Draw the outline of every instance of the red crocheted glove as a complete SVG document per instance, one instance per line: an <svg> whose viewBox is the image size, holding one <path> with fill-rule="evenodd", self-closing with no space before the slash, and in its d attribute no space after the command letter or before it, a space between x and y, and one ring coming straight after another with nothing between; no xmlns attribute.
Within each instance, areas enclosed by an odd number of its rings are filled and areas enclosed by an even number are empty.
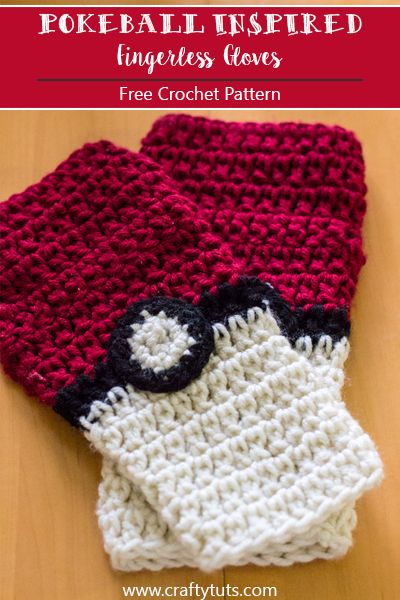
<svg viewBox="0 0 400 600"><path fill-rule="evenodd" d="M236 196L225 193L230 184L215 187L215 199L178 194L163 170L149 159L103 142L83 147L38 184L2 205L3 303L0 310L2 360L9 374L75 425L80 426L93 444L144 497L167 528L190 563L208 569L255 559L273 563L280 548L316 547L307 532L316 531L380 479L380 463L372 443L350 416L340 399L348 329L347 309L361 262L360 227L363 208L362 192L359 188L342 211L338 195L348 183L337 183L334 193L317 192L313 200L286 204L279 194L272 203L263 191L265 179L274 180L274 170L264 161L261 171L256 160L241 181L236 167L223 173L234 176ZM247 191L246 177L253 182ZM330 182L330 167L324 177Z"/></svg>
<svg viewBox="0 0 400 600"><path fill-rule="evenodd" d="M103 141L96 144L88 144L73 154L40 182L0 204L1 265L0 350L5 371L46 404L54 405L60 391L81 380L82 375L93 379L95 367L104 361L109 337L130 304L156 295L173 296L191 302L197 302L203 289L214 291L221 282L235 282L239 277L230 252L210 230L209 225L195 213L190 201L177 193L160 167L147 158ZM64 415L75 424L80 413L88 409L91 398L80 397L72 400ZM90 386L89 381L83 378L81 384Z"/></svg>
<svg viewBox="0 0 400 600"><path fill-rule="evenodd" d="M175 181L180 191L197 203L199 210L217 235L231 247L236 258L240 260L246 273L270 282L292 306L310 307L319 303L326 308L350 307L359 271L364 261L361 238L361 226L366 207L365 199L364 164L360 144L353 133L340 127L291 123L232 123L181 114L171 114L157 120L142 142L141 150L159 164Z"/></svg>

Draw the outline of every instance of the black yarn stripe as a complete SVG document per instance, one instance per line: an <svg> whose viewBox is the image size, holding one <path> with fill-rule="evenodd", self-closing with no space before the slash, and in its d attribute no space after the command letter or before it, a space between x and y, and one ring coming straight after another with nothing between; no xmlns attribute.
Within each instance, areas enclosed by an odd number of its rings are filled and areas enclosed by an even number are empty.
<svg viewBox="0 0 400 600"><path fill-rule="evenodd" d="M336 342L344 337L348 337L350 332L350 322L348 318L348 312L345 308L335 309L326 309L322 304L317 304L306 310L299 308L293 309L271 285L262 282L256 277L251 278L241 277L236 285L223 284L219 286L216 295L204 292L198 306L212 323L220 322L225 323L230 316L241 314L244 318L251 307L265 307L266 300L279 325L283 334L294 344L296 340L303 336L309 336L315 345L323 335L328 335Z"/></svg>
<svg viewBox="0 0 400 600"><path fill-rule="evenodd" d="M245 319L249 308L260 307L265 308L265 300L278 322L282 332L293 345L300 337L309 336L314 346L323 335L330 336L334 342L349 336L350 324L346 308L327 310L321 305L316 305L306 310L300 308L292 309L274 288L256 278L241 278L236 285L223 284L219 286L216 294L204 292L196 308L211 323L226 323L230 316L241 314ZM93 376L79 375L74 382L57 393L54 410L74 426L81 427L79 419L83 416L87 416L94 401L106 399L108 391L113 387L125 385L129 377L126 363L122 369L115 368L115 361L118 360L119 352L115 352L116 343L119 349L118 336L127 336L126 328L133 313L137 314L138 302L128 308L124 317L118 322L115 330L110 338L106 360L95 365ZM140 301L140 310L153 301L161 302L166 311L171 299L157 296L147 301ZM187 365L181 370L175 370L174 379L179 385L179 376L185 373L186 379L182 382L187 386ZM172 299L173 302L180 304L190 312L191 305L180 300ZM207 357L212 349L208 346Z"/></svg>

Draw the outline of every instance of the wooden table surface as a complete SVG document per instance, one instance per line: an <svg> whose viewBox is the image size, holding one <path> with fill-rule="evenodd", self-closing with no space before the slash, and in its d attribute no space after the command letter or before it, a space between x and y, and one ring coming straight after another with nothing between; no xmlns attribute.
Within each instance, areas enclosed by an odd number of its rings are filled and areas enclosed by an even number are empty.
<svg viewBox="0 0 400 600"><path fill-rule="evenodd" d="M276 586L280 600L394 600L400 597L400 471L399 467L400 381L400 234L400 112L391 111L334 111L236 112L202 111L209 116L239 120L298 120L339 124L354 130L362 141L366 158L369 208L364 233L368 262L362 272L352 314L352 350L347 366L348 381L345 396L349 409L376 441L385 465L385 479L381 487L369 493L358 502L358 522L354 546L345 558L332 562L317 561L288 568L229 568L209 575L185 568L157 573L119 574L112 571L103 550L94 512L100 464L99 457L90 450L85 439L51 411L26 396L20 388L4 375L0 382L0 578L0 600L116 600L123 597L122 585L187 585L191 580L202 585ZM0 197L4 199L39 179L82 143L105 138L134 150L138 149L140 140L160 112L109 111L10 111L0 113Z"/></svg>

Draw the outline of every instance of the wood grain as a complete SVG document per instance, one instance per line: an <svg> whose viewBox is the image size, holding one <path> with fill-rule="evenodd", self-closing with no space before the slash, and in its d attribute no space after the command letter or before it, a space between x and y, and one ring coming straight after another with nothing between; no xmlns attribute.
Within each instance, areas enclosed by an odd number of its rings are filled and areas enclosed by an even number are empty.
<svg viewBox="0 0 400 600"><path fill-rule="evenodd" d="M317 562L285 568L230 568L208 575L189 569L123 575L112 572L103 551L94 513L100 461L81 436L50 411L26 396L21 389L4 375L0 382L0 451L1 455L0 484L0 599L5 600L112 600L122 598L122 585L187 585L191 580L203 585L276 585L280 600L394 600L400 596L400 519L398 507L400 502L399 443L400 404L399 399L400 321L398 305L400 297L400 204L399 199L400 113L371 111L211 112L202 114L222 118L240 120L298 120L339 124L355 130L363 144L366 158L369 208L364 230L368 262L362 273L353 311L352 350L347 367L348 383L344 392L349 408L375 440L385 463L386 478L382 486L366 495L358 504L359 525L356 530L354 547L344 559L334 562ZM39 179L82 143L104 138L136 150L140 140L160 112L110 111L8 111L0 113L0 197L4 199Z"/></svg>

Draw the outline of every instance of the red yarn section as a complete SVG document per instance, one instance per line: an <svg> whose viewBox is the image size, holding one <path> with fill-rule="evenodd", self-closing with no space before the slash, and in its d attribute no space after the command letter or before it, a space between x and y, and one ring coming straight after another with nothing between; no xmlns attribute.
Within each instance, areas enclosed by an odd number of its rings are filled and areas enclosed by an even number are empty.
<svg viewBox="0 0 400 600"><path fill-rule="evenodd" d="M164 167L177 183L180 190L196 202L203 217L212 224L213 231L232 248L235 257L246 264L246 274L271 282L290 305L306 307L319 303L331 308L350 306L359 271L364 262L361 237L361 227L365 209L364 165L360 145L354 134L339 127L290 123L231 123L179 114L163 117L157 121L142 143L142 151Z"/></svg>
<svg viewBox="0 0 400 600"><path fill-rule="evenodd" d="M95 364L105 356L104 348L115 324L131 303L160 293L196 302L203 290L214 291L220 282L236 283L240 275L255 276L272 283L292 306L308 307L320 303L328 308L349 307L363 259L360 230L365 209L362 154L354 135L340 128L290 124L236 124L172 114L158 121L143 143L143 151L157 162L104 142L84 146L36 185L0 204L1 269L0 348L5 370L31 394L52 405L57 391L73 382L78 375L91 373Z"/></svg>
<svg viewBox="0 0 400 600"><path fill-rule="evenodd" d="M104 347L115 324L132 302L159 293L196 302L203 290L213 290L222 282L235 283L243 268L234 263L230 250L210 230L209 225L195 214L190 200L176 193L171 182L159 166L143 155L137 155L106 142L84 146L36 185L0 204L1 264L0 283L2 298L0 313L0 349L5 370L31 393L50 405L59 389L73 382L77 375L91 373L96 362L105 357Z"/></svg>

